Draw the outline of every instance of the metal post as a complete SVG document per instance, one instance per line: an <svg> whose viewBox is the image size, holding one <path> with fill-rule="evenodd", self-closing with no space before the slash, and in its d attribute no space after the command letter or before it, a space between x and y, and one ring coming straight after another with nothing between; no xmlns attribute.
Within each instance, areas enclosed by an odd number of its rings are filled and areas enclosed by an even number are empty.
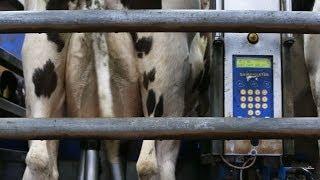
<svg viewBox="0 0 320 180"><path fill-rule="evenodd" d="M86 152L83 148L82 146L81 149L81 155L80 159L79 168L78 180L85 180L85 168L86 156Z"/></svg>
<svg viewBox="0 0 320 180"><path fill-rule="evenodd" d="M93 140L88 140L86 143L87 146L85 151L86 155L85 156L85 164L84 179L87 180L98 180L99 178L99 141Z"/></svg>
<svg viewBox="0 0 320 180"><path fill-rule="evenodd" d="M211 117L223 117L223 92L224 78L223 74L224 70L224 59L223 48L224 50L223 41L223 33L217 31L213 36L211 49L210 72L210 85L209 89L210 97L209 95L210 101L210 113ZM202 164L210 164L210 170L215 169L215 163L217 159L218 155L223 154L223 141L219 140L211 140L210 142L206 141L202 143L203 148L202 153ZM223 10L224 0L212 0L211 5L211 9ZM212 178L214 177L214 173L210 172L209 176Z"/></svg>
<svg viewBox="0 0 320 180"><path fill-rule="evenodd" d="M97 150L87 150L86 155L86 161L85 180L98 180L98 154Z"/></svg>
<svg viewBox="0 0 320 180"><path fill-rule="evenodd" d="M282 39L283 37L282 44L282 66L283 98L283 116L286 117L294 117L294 95L292 89L293 89L292 70L291 48L295 42L293 34L289 33L285 34L283 34ZM283 140L283 153L285 156L288 155L294 155L295 151L294 146L294 140ZM292 11L292 1L290 0L283 0L283 2L284 6L283 6L282 10L287 11Z"/></svg>
<svg viewBox="0 0 320 180"><path fill-rule="evenodd" d="M218 10L223 10L224 8L224 0L216 0L215 9ZM214 42L219 43L219 42L222 43L221 41L223 41L223 33L219 32L216 32L214 40Z"/></svg>
<svg viewBox="0 0 320 180"><path fill-rule="evenodd" d="M292 11L292 0L282 0L284 1L284 5L283 10L286 11L290 11L288 12ZM288 43L293 44L294 42L294 38L292 33L287 33L285 39L285 43Z"/></svg>

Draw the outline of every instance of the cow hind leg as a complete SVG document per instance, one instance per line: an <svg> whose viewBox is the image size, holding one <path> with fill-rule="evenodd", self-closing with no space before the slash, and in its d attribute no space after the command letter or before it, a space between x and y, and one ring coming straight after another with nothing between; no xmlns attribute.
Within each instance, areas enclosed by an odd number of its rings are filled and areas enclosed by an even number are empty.
<svg viewBox="0 0 320 180"><path fill-rule="evenodd" d="M158 172L159 174L156 152L155 143L157 142L154 140L144 140L142 145L138 161L136 166L137 168L138 175L140 180L154 180L158 179Z"/></svg>
<svg viewBox="0 0 320 180"><path fill-rule="evenodd" d="M26 91L26 97L27 117L32 118L63 117L63 112L65 99L64 80L65 57L64 38L58 34L27 34L25 40L22 53ZM43 141L37 140L35 141L30 141L30 147L26 159L26 164L27 166L23 178L25 180L54 180L58 179L57 161L58 141Z"/></svg>
<svg viewBox="0 0 320 180"><path fill-rule="evenodd" d="M175 180L175 171L176 161L178 156L180 145L180 141L174 140L167 140L165 141L157 141L156 145L157 153L157 157L159 164L159 168L160 180Z"/></svg>
<svg viewBox="0 0 320 180"><path fill-rule="evenodd" d="M25 180L57 180L59 175L58 176L57 161L57 155L58 145L59 141L45 141L38 140L36 141L32 141L31 144L29 151L26 158L26 165L27 165L23 178Z"/></svg>

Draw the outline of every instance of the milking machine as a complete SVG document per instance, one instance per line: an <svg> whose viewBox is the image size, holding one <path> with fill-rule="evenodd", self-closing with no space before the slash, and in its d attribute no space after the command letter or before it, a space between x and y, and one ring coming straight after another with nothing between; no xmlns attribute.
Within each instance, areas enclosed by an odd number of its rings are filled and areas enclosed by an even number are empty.
<svg viewBox="0 0 320 180"><path fill-rule="evenodd" d="M211 114L215 117L258 118L262 121L268 121L268 118L272 118L293 117L294 115L291 69L291 47L294 43L294 39L292 34L259 33L252 32L248 33L216 33L213 45L213 60L211 65L212 69L211 75L212 79L211 99L213 102L211 108ZM215 140L211 142L210 152L203 153L202 158L203 163L208 164L212 164L211 171L216 171L211 174L211 179L286 179L292 176L298 176L307 179L314 179L311 173L312 167L307 165L304 167L294 165L290 162L295 154L294 140L266 140L252 139L250 140L233 140L219 141ZM249 10L292 11L292 4L291 0L243 0L239 1L233 0L216 0L215 5L217 10Z"/></svg>

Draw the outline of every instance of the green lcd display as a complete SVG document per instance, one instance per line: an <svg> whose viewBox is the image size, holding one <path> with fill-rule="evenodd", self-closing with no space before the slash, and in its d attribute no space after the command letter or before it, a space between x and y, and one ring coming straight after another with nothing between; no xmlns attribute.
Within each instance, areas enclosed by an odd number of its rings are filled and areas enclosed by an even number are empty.
<svg viewBox="0 0 320 180"><path fill-rule="evenodd" d="M267 58L263 57L236 57L236 67L239 68L270 68L272 67L271 62L271 60Z"/></svg>

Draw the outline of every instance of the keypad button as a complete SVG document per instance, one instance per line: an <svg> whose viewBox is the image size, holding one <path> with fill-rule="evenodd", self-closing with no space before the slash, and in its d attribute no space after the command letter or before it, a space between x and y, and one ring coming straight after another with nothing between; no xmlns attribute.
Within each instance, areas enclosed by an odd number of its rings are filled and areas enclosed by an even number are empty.
<svg viewBox="0 0 320 180"><path fill-rule="evenodd" d="M253 109L254 106L253 103L249 103L248 106L249 109Z"/></svg>
<svg viewBox="0 0 320 180"><path fill-rule="evenodd" d="M261 104L260 103L256 103L255 105L255 109L260 109L261 108Z"/></svg>
<svg viewBox="0 0 320 180"><path fill-rule="evenodd" d="M255 113L256 116L260 116L261 115L261 111L260 110L256 110Z"/></svg>
<svg viewBox="0 0 320 180"><path fill-rule="evenodd" d="M268 93L268 91L267 90L263 90L262 93L262 95L266 96Z"/></svg>
<svg viewBox="0 0 320 180"><path fill-rule="evenodd" d="M244 89L243 88L240 92L241 95L246 95L246 90Z"/></svg>
<svg viewBox="0 0 320 180"><path fill-rule="evenodd" d="M266 82L265 80L264 85L266 88L270 88L271 87L271 83L267 81Z"/></svg>
<svg viewBox="0 0 320 180"><path fill-rule="evenodd" d="M255 95L257 95L257 96L261 94L261 91L259 90L255 90Z"/></svg>
<svg viewBox="0 0 320 180"><path fill-rule="evenodd" d="M257 83L259 82L253 81L252 80L251 85L252 87L257 88L259 84Z"/></svg>
<svg viewBox="0 0 320 180"><path fill-rule="evenodd" d="M241 107L242 109L246 109L247 105L245 103L241 103Z"/></svg>
<svg viewBox="0 0 320 180"><path fill-rule="evenodd" d="M249 110L248 113L249 117L250 116L254 115L254 111L253 110Z"/></svg>
<svg viewBox="0 0 320 180"><path fill-rule="evenodd" d="M245 102L246 101L246 97L245 96L241 96L240 100L242 101L240 102Z"/></svg>
<svg viewBox="0 0 320 180"><path fill-rule="evenodd" d="M237 81L237 83L238 87L243 88L245 86L244 82L240 81Z"/></svg>
<svg viewBox="0 0 320 180"><path fill-rule="evenodd" d="M268 98L265 96L263 97L262 98L262 102L268 102Z"/></svg>
<svg viewBox="0 0 320 180"><path fill-rule="evenodd" d="M267 109L268 108L268 104L267 103L263 103L262 106L263 109Z"/></svg>
<svg viewBox="0 0 320 180"><path fill-rule="evenodd" d="M253 90L249 89L251 90L248 90L248 95L253 95Z"/></svg>
<svg viewBox="0 0 320 180"><path fill-rule="evenodd" d="M261 100L261 98L259 97L255 97L255 101L258 102L262 101Z"/></svg>
<svg viewBox="0 0 320 180"><path fill-rule="evenodd" d="M248 102L253 102L254 98L251 96L248 97Z"/></svg>

